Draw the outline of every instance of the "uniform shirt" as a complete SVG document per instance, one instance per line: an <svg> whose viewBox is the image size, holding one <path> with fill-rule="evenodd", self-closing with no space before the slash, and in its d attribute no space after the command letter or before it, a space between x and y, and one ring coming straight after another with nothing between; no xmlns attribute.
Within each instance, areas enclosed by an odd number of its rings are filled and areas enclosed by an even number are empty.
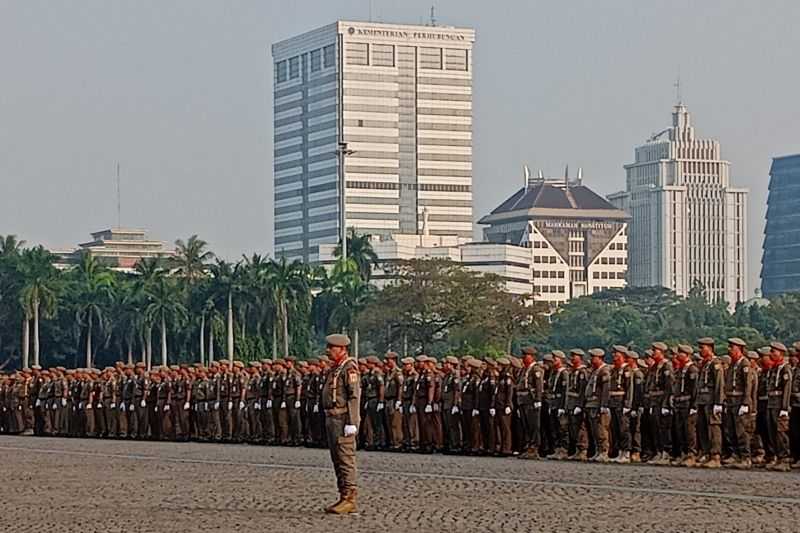
<svg viewBox="0 0 800 533"><path fill-rule="evenodd" d="M403 386L404 378L401 368L394 367L391 371L385 382L385 399L388 401L397 401L400 397Z"/></svg>
<svg viewBox="0 0 800 533"><path fill-rule="evenodd" d="M568 411L573 411L575 407L583 408L587 381L588 381L589 371L584 365L577 368L571 368L566 375L566 384L565 391L566 399L565 404Z"/></svg>
<svg viewBox="0 0 800 533"><path fill-rule="evenodd" d="M608 366L605 363L600 366L592 370L587 381L584 395L585 401L585 406L587 409L608 407L609 401L609 386L611 373Z"/></svg>
<svg viewBox="0 0 800 533"><path fill-rule="evenodd" d="M671 363L664 358L651 368L647 375L646 384L647 396L650 408L657 407L665 407L671 405L671 401L673 385L673 371Z"/></svg>
<svg viewBox="0 0 800 533"><path fill-rule="evenodd" d="M707 361L704 361L700 369L697 398L696 402L698 406L713 405L722 405L724 401L724 370L720 361L715 356Z"/></svg>
<svg viewBox="0 0 800 533"><path fill-rule="evenodd" d="M406 374L403 384L402 398L403 402L410 403L414 402L414 397L416 389L416 384L418 377L417 372L413 370Z"/></svg>
<svg viewBox="0 0 800 533"><path fill-rule="evenodd" d="M619 367L613 366L610 371L608 406L614 408L621 408L632 409L634 394L634 382L633 375L627 364L624 364Z"/></svg>
<svg viewBox="0 0 800 533"><path fill-rule="evenodd" d="M462 407L465 413L469 413L473 410L478 408L478 398L481 380L481 377L475 371L462 381L461 396L461 401Z"/></svg>
<svg viewBox="0 0 800 533"><path fill-rule="evenodd" d="M442 381L442 403L445 410L451 409L454 406L459 406L461 403L461 379L454 371L445 375Z"/></svg>
<svg viewBox="0 0 800 533"><path fill-rule="evenodd" d="M529 367L522 369L517 378L516 394L517 400L517 404L521 406L543 401L545 389L544 370L539 364L533 362Z"/></svg>
<svg viewBox="0 0 800 533"><path fill-rule="evenodd" d="M495 409L500 410L513 407L514 385L514 380L511 374L508 370L504 370L498 375L494 405Z"/></svg>
<svg viewBox="0 0 800 533"><path fill-rule="evenodd" d="M360 426L360 414L359 409L361 392L360 385L360 376L357 364L354 359L348 357L339 364L333 367L326 377L322 390L321 402L327 416L344 416L347 425Z"/></svg>
<svg viewBox="0 0 800 533"><path fill-rule="evenodd" d="M495 407L495 399L498 387L497 384L499 374L491 368L486 370L480 382L478 394L478 405L480 410L487 410Z"/></svg>
<svg viewBox="0 0 800 533"><path fill-rule="evenodd" d="M693 362L689 361L681 368L676 373L674 377L673 390L673 406L676 408L694 408L696 404L700 371L697 366Z"/></svg>
<svg viewBox="0 0 800 533"><path fill-rule="evenodd" d="M731 364L727 369L725 375L725 405L733 407L746 406L750 409L754 409L756 405L751 405L752 389L757 387L757 383L748 358L743 356L735 364Z"/></svg>
<svg viewBox="0 0 800 533"><path fill-rule="evenodd" d="M792 371L789 364L785 362L777 366L770 369L767 378L768 409L779 409L788 412L791 401Z"/></svg>

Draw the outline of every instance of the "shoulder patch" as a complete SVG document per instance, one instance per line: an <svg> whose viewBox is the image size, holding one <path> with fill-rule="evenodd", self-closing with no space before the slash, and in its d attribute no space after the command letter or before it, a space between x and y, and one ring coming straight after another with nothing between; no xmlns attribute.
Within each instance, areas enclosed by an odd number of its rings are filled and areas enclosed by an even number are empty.
<svg viewBox="0 0 800 533"><path fill-rule="evenodd" d="M350 384L355 384L359 382L359 377L358 372L354 371L349 371L348 374L348 380Z"/></svg>

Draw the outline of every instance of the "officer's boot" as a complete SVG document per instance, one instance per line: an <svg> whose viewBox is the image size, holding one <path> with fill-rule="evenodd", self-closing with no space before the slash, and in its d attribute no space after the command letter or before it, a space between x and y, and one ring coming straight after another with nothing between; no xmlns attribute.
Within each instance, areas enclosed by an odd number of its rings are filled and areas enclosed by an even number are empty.
<svg viewBox="0 0 800 533"><path fill-rule="evenodd" d="M339 499L334 503L328 506L325 510L326 513L335 513L335 509L340 505L341 505L345 498L345 492L341 490L340 491Z"/></svg>
<svg viewBox="0 0 800 533"><path fill-rule="evenodd" d="M788 472L791 470L791 464L790 459L782 459L784 460L779 460L773 463L768 464L766 468L771 471Z"/></svg>
<svg viewBox="0 0 800 533"><path fill-rule="evenodd" d="M631 462L630 452L626 451L621 451L615 461L616 463L621 464L627 464Z"/></svg>
<svg viewBox="0 0 800 533"><path fill-rule="evenodd" d="M721 468L720 456L715 454L710 456L709 460L702 465L704 468L717 469Z"/></svg>
<svg viewBox="0 0 800 533"><path fill-rule="evenodd" d="M608 463L610 460L607 452L601 452L603 453L598 453L593 459L594 462L603 463Z"/></svg>
<svg viewBox="0 0 800 533"><path fill-rule="evenodd" d="M731 454L730 456L726 457L721 460L721 464L724 466L730 465L735 463L738 462L738 456L735 454Z"/></svg>
<svg viewBox="0 0 800 533"><path fill-rule="evenodd" d="M752 468L752 463L750 458L748 457L742 457L740 461L731 467L742 470L748 470Z"/></svg>
<svg viewBox="0 0 800 533"><path fill-rule="evenodd" d="M632 452L630 455L630 462L633 463L641 463L641 457L639 452Z"/></svg>
<svg viewBox="0 0 800 533"><path fill-rule="evenodd" d="M680 466L687 467L694 467L696 464L695 457L694 455L690 453L691 454L687 454Z"/></svg>
<svg viewBox="0 0 800 533"><path fill-rule="evenodd" d="M334 514L348 514L357 512L356 501L357 493L355 489L350 489L344 494L342 502L332 508L331 512Z"/></svg>

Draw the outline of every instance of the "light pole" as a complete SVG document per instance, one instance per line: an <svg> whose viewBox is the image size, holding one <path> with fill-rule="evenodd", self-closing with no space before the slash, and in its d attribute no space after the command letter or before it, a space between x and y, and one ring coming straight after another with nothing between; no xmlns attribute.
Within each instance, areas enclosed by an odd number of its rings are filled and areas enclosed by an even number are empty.
<svg viewBox="0 0 800 533"><path fill-rule="evenodd" d="M345 157L355 153L355 151L348 148L348 143L339 140L337 150L339 171L340 219L341 243L341 257L344 264L347 260L347 239L346 216L346 206L345 195L346 191L345 176Z"/></svg>

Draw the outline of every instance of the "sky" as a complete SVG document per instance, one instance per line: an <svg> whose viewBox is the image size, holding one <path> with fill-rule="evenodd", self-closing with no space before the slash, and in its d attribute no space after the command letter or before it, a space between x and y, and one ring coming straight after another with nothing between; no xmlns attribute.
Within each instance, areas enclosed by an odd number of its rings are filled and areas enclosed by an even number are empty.
<svg viewBox="0 0 800 533"><path fill-rule="evenodd" d="M0 235L16 234L31 243L65 250L88 240L90 232L117 225L116 164L121 168L121 225L147 229L154 238L168 242L198 233L222 257L235 260L243 254L272 252L272 43L340 19L412 23L428 23L433 3L438 24L472 27L477 31L474 56L474 215L479 219L523 184L522 164L554 176L583 167L584 183L603 195L625 188L624 164L632 161L634 147L670 124L678 77L698 135L720 140L723 157L731 162L732 184L750 188L748 277L750 294L758 287L770 158L800 151L800 31L800 2L712 0L501 1L469 0L295 0L287 1L203 0L86 0L80 1L0 0Z"/></svg>

